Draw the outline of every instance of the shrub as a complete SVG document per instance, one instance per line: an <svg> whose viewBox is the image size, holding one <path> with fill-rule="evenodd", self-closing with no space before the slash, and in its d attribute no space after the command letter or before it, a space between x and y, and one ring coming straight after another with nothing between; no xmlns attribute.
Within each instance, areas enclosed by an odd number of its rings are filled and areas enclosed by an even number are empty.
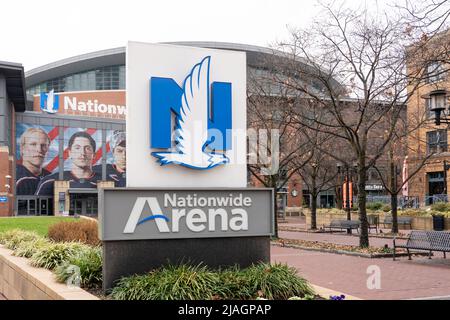
<svg viewBox="0 0 450 320"><path fill-rule="evenodd" d="M205 266L197 265L198 266L183 265L177 266L169 265L158 269L146 275L123 278L119 280L118 284L112 291L111 295L114 299L123 300L201 300L212 299L214 286L217 282L217 275L210 271Z"/></svg>
<svg viewBox="0 0 450 320"><path fill-rule="evenodd" d="M81 286L88 288L101 286L102 280L102 252L101 247L97 247L93 248L90 248L86 250L82 250L70 257L61 264L55 268L56 279L60 282L66 282L71 276L76 276L74 266L78 267Z"/></svg>
<svg viewBox="0 0 450 320"><path fill-rule="evenodd" d="M40 238L41 238L36 232L30 231L25 231L18 229L12 229L14 230L9 230L2 233L1 232L0 239L0 244L6 245L5 246L5 247L11 250L15 250L18 246L20 244L24 242L27 242L36 240Z"/></svg>
<svg viewBox="0 0 450 320"><path fill-rule="evenodd" d="M30 258L37 252L47 246L51 245L51 243L48 239L44 238L38 238L38 239L30 241L20 243L14 251L13 254L16 256L21 257Z"/></svg>
<svg viewBox="0 0 450 320"><path fill-rule="evenodd" d="M381 209L384 205L384 203L380 202L370 202L372 203L367 203L366 206L367 210L377 211Z"/></svg>
<svg viewBox="0 0 450 320"><path fill-rule="evenodd" d="M120 300L162 300L174 300L221 299L253 299L262 297L272 299L288 299L294 296L305 298L314 294L314 292L306 280L298 276L295 269L282 264L258 264L246 269L240 270L236 267L212 272L202 265L193 266L185 265L164 267L145 275L138 275L122 278L112 290L110 298Z"/></svg>
<svg viewBox="0 0 450 320"><path fill-rule="evenodd" d="M83 244L74 242L68 243L53 243L38 250L32 255L31 260L31 265L36 267L40 267L52 270L60 264L69 258L77 254L81 251L87 251L90 247Z"/></svg>
<svg viewBox="0 0 450 320"><path fill-rule="evenodd" d="M284 264L275 264L273 265L264 263L260 263L249 268L244 271L245 275L251 283L252 290L257 293L260 292L263 297L270 299L287 299L294 296L298 296L302 297L314 294L314 290L310 286L306 280L298 276L296 269Z"/></svg>
<svg viewBox="0 0 450 320"><path fill-rule="evenodd" d="M434 211L442 212L446 212L450 211L450 203L440 202L436 203L431 205L431 209Z"/></svg>
<svg viewBox="0 0 450 320"><path fill-rule="evenodd" d="M227 269L219 270L218 275L218 282L215 287L214 293L216 296L216 298L230 300L243 300L250 299L254 298L257 294L253 291L251 287L251 283L248 278L243 271L239 270L237 266Z"/></svg>
<svg viewBox="0 0 450 320"><path fill-rule="evenodd" d="M95 246L99 245L100 241L98 237L98 226L97 221L85 219L81 219L78 221L63 221L55 224L49 227L48 236L51 239L57 242L67 242L76 241Z"/></svg>
<svg viewBox="0 0 450 320"><path fill-rule="evenodd" d="M387 204L384 204L381 209L382 209L382 211L386 213L390 211L391 211L391 205Z"/></svg>

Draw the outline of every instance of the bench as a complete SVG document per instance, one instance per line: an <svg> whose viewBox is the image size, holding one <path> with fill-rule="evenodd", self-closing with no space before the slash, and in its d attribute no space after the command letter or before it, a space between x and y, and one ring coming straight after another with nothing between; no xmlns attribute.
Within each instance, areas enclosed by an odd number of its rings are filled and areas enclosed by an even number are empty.
<svg viewBox="0 0 450 320"><path fill-rule="evenodd" d="M446 259L446 252L450 252L450 233L442 231L419 231L413 230L410 234L407 241L406 245L397 245L394 237L393 241L394 251L393 256L393 260L395 260L396 248L406 248L408 255L410 261L411 257L410 249L430 251L428 257L430 260L432 251L442 251Z"/></svg>
<svg viewBox="0 0 450 320"><path fill-rule="evenodd" d="M326 226L324 224L323 228L326 229L324 230L329 229L331 234L333 229L346 230L351 230L356 229L359 234L359 230L360 225L359 221L350 220L338 219L333 219L335 220L331 220L330 225Z"/></svg>
<svg viewBox="0 0 450 320"><path fill-rule="evenodd" d="M406 217L398 216L397 218L397 222L398 226L402 225L404 226L409 225L409 228L412 229L412 217ZM386 225L392 225L393 221L393 220L392 216L386 216L384 219L383 223L384 227Z"/></svg>

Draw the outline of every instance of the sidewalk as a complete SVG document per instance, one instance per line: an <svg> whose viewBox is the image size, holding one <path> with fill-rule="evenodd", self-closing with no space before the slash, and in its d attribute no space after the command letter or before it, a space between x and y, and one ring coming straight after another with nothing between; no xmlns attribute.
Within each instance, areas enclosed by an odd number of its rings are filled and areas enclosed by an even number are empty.
<svg viewBox="0 0 450 320"><path fill-rule="evenodd" d="M417 298L450 299L450 259L443 259L439 252L432 260L420 257L414 257L412 261L402 258L397 261L393 261L389 258L383 259L372 259L334 254L315 252L275 246L271 246L271 261L285 263L296 268L300 274L313 284L341 292L364 299L408 299ZM381 289L368 289L367 284L368 279L371 274L367 273L369 266L379 267Z"/></svg>

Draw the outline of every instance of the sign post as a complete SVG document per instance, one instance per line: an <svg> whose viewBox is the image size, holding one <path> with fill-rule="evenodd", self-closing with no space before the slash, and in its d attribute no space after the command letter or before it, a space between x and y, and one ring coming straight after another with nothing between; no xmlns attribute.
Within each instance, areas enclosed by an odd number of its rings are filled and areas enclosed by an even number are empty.
<svg viewBox="0 0 450 320"><path fill-rule="evenodd" d="M127 48L127 85L126 100L129 107L126 118L127 132L127 188L106 188L99 192L99 232L103 245L103 290L108 290L123 276L148 272L165 264L201 263L214 267L238 265L245 268L253 263L270 261L270 237L274 231L273 189L247 189L246 110L246 57L244 52L237 52L199 48L129 42Z"/></svg>

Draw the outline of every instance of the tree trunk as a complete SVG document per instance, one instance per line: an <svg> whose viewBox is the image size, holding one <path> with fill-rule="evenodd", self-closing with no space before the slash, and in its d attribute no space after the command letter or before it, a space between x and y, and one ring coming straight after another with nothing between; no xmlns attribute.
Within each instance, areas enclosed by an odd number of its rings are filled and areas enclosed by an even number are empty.
<svg viewBox="0 0 450 320"><path fill-rule="evenodd" d="M311 228L312 230L316 230L317 228L317 195L316 191L313 191L311 195L312 196L311 211Z"/></svg>
<svg viewBox="0 0 450 320"><path fill-rule="evenodd" d="M361 229L360 227L360 247L364 248L369 246L368 226L366 204L366 193L365 189L366 179L366 175L365 160L363 155L358 162L358 210Z"/></svg>
<svg viewBox="0 0 450 320"><path fill-rule="evenodd" d="M398 202L397 198L397 194L391 194L391 203L392 221L392 233L398 233L398 222L397 215L398 217L397 210Z"/></svg>
<svg viewBox="0 0 450 320"><path fill-rule="evenodd" d="M390 180L391 198L391 202L392 224L392 233L398 233L398 229L397 208L398 206L397 193L395 193L395 190L397 190L396 175L396 169L393 157L393 149L391 148L389 152L390 159Z"/></svg>
<svg viewBox="0 0 450 320"><path fill-rule="evenodd" d="M336 208L343 209L343 205L341 189L342 187L340 186L335 188L336 200Z"/></svg>
<svg viewBox="0 0 450 320"><path fill-rule="evenodd" d="M274 238L278 238L278 220L277 203L277 189L275 186L274 191L274 202L273 200L274 208Z"/></svg>

